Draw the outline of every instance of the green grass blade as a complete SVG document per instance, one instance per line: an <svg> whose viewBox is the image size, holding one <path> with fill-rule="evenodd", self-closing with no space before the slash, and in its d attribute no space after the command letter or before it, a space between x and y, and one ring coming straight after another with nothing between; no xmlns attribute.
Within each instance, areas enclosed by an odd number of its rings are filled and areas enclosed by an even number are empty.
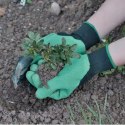
<svg viewBox="0 0 125 125"><path fill-rule="evenodd" d="M71 120L73 124L75 124L74 119L75 121L75 118L70 105L67 106L67 107L70 114L70 120Z"/></svg>
<svg viewBox="0 0 125 125"><path fill-rule="evenodd" d="M84 103L87 107L88 109L93 115L94 116L97 118L98 118L98 114L95 112L93 108L88 105L84 102Z"/></svg>
<svg viewBox="0 0 125 125"><path fill-rule="evenodd" d="M107 95L106 93L105 99L103 111L105 112L106 111L107 101Z"/></svg>
<svg viewBox="0 0 125 125"><path fill-rule="evenodd" d="M77 101L77 103L79 107L82 114L83 119L84 119L86 124L90 123L89 122L89 121L85 112L80 103Z"/></svg>
<svg viewBox="0 0 125 125"><path fill-rule="evenodd" d="M98 113L99 124L102 125L102 121L100 109L98 103L96 99L94 99L95 102L97 107Z"/></svg>

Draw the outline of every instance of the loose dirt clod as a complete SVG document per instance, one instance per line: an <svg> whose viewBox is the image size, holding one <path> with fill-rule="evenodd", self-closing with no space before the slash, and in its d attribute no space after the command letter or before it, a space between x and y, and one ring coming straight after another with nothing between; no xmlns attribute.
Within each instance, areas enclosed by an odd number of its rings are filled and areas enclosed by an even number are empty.
<svg viewBox="0 0 125 125"><path fill-rule="evenodd" d="M41 79L42 84L46 87L48 87L47 83L48 81L56 76L57 76L57 75L61 70L63 67L63 66L61 63L56 70L54 70L50 68L45 68L47 67L43 64L39 67L38 72L38 73Z"/></svg>

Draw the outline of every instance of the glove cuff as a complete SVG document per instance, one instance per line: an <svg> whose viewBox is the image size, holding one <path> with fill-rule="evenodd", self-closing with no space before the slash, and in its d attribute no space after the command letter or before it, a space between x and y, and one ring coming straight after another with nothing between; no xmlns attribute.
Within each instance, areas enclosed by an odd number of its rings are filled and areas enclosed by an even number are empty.
<svg viewBox="0 0 125 125"><path fill-rule="evenodd" d="M88 56L90 64L90 69L89 71L83 79L82 79L80 84L82 84L86 82L92 78L93 76L97 74L111 69L116 68L116 66L114 62L113 61L108 49L108 45L106 45L106 46L95 51L89 54Z"/></svg>
<svg viewBox="0 0 125 125"><path fill-rule="evenodd" d="M88 49L97 43L101 41L99 36L97 32L95 27L91 24L88 22L84 22L80 28L79 29L75 31L71 34L74 38L79 39L83 41L86 47L86 49Z"/></svg>

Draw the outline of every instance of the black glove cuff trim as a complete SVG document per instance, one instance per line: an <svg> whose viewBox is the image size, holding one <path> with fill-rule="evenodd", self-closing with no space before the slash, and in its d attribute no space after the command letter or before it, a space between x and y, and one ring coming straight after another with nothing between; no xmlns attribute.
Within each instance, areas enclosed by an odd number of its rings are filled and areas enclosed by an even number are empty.
<svg viewBox="0 0 125 125"><path fill-rule="evenodd" d="M83 41L86 47L86 49L88 49L92 46L95 45L95 44L100 42L100 40L99 36L97 32L91 25L87 23L83 23L83 25L77 30L71 34L74 38L79 39Z"/></svg>

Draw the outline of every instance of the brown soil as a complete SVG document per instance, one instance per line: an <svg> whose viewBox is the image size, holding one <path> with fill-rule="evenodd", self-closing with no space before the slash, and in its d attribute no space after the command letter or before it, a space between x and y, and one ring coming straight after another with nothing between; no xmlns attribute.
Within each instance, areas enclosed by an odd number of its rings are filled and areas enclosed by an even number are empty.
<svg viewBox="0 0 125 125"><path fill-rule="evenodd" d="M62 67L61 65L57 67L59 68L55 69L57 70L53 70L52 68L47 68L46 65L43 64L39 67L38 72L38 73L40 77L42 84L43 85L48 88L47 81L48 81L56 76L57 76L57 74L61 71Z"/></svg>

